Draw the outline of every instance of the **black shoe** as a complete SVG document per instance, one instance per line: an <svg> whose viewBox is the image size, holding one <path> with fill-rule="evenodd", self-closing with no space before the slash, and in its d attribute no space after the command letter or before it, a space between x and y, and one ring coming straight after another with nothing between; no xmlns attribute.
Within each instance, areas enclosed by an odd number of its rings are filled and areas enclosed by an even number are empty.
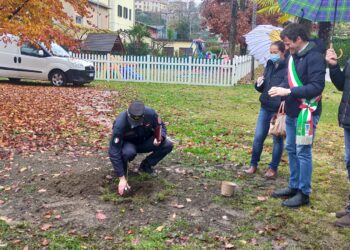
<svg viewBox="0 0 350 250"><path fill-rule="evenodd" d="M291 197L297 194L298 190L299 189L293 189L288 187L286 188L282 188L284 189L277 190L272 193L272 197L276 198Z"/></svg>
<svg viewBox="0 0 350 250"><path fill-rule="evenodd" d="M147 160L145 160L141 162L139 169L140 172L142 172L152 175L154 174L154 170L153 170L151 165L149 164Z"/></svg>
<svg viewBox="0 0 350 250"><path fill-rule="evenodd" d="M305 205L309 205L309 196L304 194L300 191L296 194L296 195L291 198L288 199L283 202L282 205L283 206L291 208L297 208Z"/></svg>

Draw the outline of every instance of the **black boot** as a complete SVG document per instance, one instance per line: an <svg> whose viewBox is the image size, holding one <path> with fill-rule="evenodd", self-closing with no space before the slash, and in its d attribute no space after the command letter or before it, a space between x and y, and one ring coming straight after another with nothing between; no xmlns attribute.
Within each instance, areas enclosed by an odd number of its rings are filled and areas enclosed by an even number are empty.
<svg viewBox="0 0 350 250"><path fill-rule="evenodd" d="M282 188L284 189L277 190L272 193L272 197L276 198L291 197L297 194L298 190L299 189L293 189L288 187L286 188Z"/></svg>
<svg viewBox="0 0 350 250"><path fill-rule="evenodd" d="M153 171L152 167L147 160L143 160L140 165L139 170L141 172L148 173L146 174L154 175L154 169Z"/></svg>
<svg viewBox="0 0 350 250"><path fill-rule="evenodd" d="M298 191L298 193L294 196L286 200L282 203L282 207L283 206L291 208L297 208L305 205L309 205L309 196L304 194L300 191Z"/></svg>

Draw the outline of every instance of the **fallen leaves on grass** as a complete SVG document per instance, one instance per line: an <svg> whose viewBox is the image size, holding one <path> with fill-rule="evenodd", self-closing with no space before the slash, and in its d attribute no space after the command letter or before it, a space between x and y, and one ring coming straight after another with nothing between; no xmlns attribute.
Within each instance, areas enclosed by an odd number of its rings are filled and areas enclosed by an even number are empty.
<svg viewBox="0 0 350 250"><path fill-rule="evenodd" d="M59 151L67 150L72 153L84 155L92 151L85 148L98 149L103 147L104 139L110 132L110 127L115 115L113 111L117 104L116 100L118 96L117 92L109 91L105 91L89 88L58 88L45 86L1 85L0 90L0 160L5 159L13 159L14 153L23 153L27 154L37 151L46 151L52 148ZM19 171L25 171L28 169L23 168ZM93 136L85 136L88 134L93 134Z"/></svg>

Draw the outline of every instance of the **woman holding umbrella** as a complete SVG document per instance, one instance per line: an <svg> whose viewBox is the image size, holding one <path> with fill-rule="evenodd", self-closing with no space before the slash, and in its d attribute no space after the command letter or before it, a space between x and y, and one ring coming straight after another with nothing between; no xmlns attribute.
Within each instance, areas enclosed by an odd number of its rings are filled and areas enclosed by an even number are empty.
<svg viewBox="0 0 350 250"><path fill-rule="evenodd" d="M255 174L257 170L258 164L263 149L263 145L268 133L270 125L270 121L273 116L279 109L281 101L281 97L270 97L268 93L271 87L281 84L286 74L285 50L285 46L282 41L278 41L271 44L270 49L270 57L265 68L264 75L258 78L255 87L261 94L259 99L261 103L260 111L257 120L251 159L250 167L244 171L248 174ZM278 166L280 162L283 150L283 138L275 136L273 138L273 144L272 159L269 165L269 167L265 175L266 178L272 179L276 178Z"/></svg>
<svg viewBox="0 0 350 250"><path fill-rule="evenodd" d="M350 61L348 61L346 67L342 72L337 60L338 57L333 49L327 49L326 60L329 65L330 71L330 76L333 83L338 90L343 92L342 97L338 111L338 120L339 124L344 130L345 154L345 159L346 165L348 172L348 178L350 182L350 64L349 66ZM346 227L350 227L350 193L349 196L349 203L344 211L337 212L335 217L339 218L336 222L336 226Z"/></svg>

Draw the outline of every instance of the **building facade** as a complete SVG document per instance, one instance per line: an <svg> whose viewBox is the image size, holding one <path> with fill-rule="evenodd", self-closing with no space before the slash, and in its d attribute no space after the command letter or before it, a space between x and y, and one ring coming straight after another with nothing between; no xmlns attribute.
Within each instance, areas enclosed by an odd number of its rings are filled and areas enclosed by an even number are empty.
<svg viewBox="0 0 350 250"><path fill-rule="evenodd" d="M69 3L63 1L64 11L71 17L72 17L76 24L79 24L85 27L103 29L108 29L112 31L125 30L130 29L134 26L135 22L135 0L89 0L89 10L91 15L92 16L88 18L80 16Z"/></svg>
<svg viewBox="0 0 350 250"><path fill-rule="evenodd" d="M144 12L151 12L162 13L167 12L168 6L168 1L162 0L136 0L135 3L135 8L136 10L140 10Z"/></svg>
<svg viewBox="0 0 350 250"><path fill-rule="evenodd" d="M75 22L77 24L81 25L85 27L94 28L105 29L109 29L110 17L109 19L111 9L108 5L108 0L89 0L89 12L91 13L91 17L88 18L80 16L69 3L63 1L63 6L65 11Z"/></svg>
<svg viewBox="0 0 350 250"><path fill-rule="evenodd" d="M135 24L135 0L108 0L108 4L111 9L110 11L109 28L109 29L113 31L117 31L121 29L123 30L127 30L132 28Z"/></svg>

